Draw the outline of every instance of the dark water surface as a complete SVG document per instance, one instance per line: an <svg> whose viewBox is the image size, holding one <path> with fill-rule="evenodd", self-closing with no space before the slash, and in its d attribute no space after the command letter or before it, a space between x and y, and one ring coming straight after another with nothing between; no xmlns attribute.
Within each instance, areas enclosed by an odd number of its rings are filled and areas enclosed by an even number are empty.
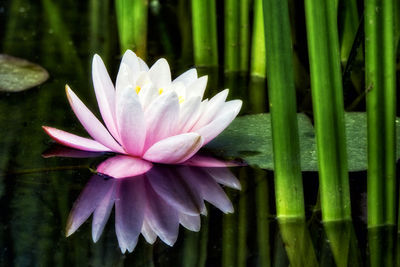
<svg viewBox="0 0 400 267"><path fill-rule="evenodd" d="M96 10L88 8L94 1L43 1L12 0L0 2L0 52L28 59L41 65L49 71L50 79L39 87L16 94L0 93L0 266L289 266L364 266L371 261L387 261L389 267L394 261L396 244L394 228L385 228L366 231L366 172L350 173L353 214L353 223L335 223L322 225L318 201L318 173L303 173L307 218L306 224L290 221L278 224L275 218L273 173L249 167L230 168L241 184L242 191L222 186L233 205L235 213L226 215L216 207L218 203L206 204L208 216L201 216L201 228L199 232L190 231L180 226L178 239L172 248L159 239L152 246L140 235L136 249L131 253L122 254L118 244L114 225L116 219L114 209L100 239L94 244L91 233L91 218L69 237L65 237L68 217L73 204L93 175L89 168L94 167L105 158L45 158L41 155L54 144L40 126L48 125L86 136L68 104L64 88L67 83L97 116L97 107L91 81L91 60L94 53L98 53L104 60L112 78L116 77L120 59L113 5L107 1L99 1L100 9ZM170 62L173 78L193 66L190 34L181 26L188 18L184 12L177 13L172 2L159 6L152 5L149 17L149 53L147 61L151 65L158 57L166 57ZM226 75L220 70L200 70L209 75L208 95L212 95L224 88L231 88L229 99L240 98L245 102L240 114L267 112L265 81L252 81L244 74Z"/></svg>

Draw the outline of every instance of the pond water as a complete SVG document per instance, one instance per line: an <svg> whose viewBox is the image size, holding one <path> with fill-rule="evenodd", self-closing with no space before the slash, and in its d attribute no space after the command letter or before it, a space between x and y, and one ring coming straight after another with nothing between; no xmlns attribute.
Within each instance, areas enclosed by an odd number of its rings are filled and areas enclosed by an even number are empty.
<svg viewBox="0 0 400 267"><path fill-rule="evenodd" d="M91 81L91 61L94 53L99 53L105 62L111 77L115 77L121 56L119 50L113 3L109 4L101 21L94 21L95 17L85 1L41 1L15 0L0 2L0 52L27 59L39 64L48 70L50 77L44 85L19 93L1 93L0 101L0 266L290 266L363 266L384 260L389 265L394 264L396 244L394 228L375 229L368 231L366 225L366 172L354 172L350 174L353 222L322 224L318 196L318 174L314 172L303 173L307 219L305 223L290 221L277 223L275 215L273 172L245 166L230 168L230 174L213 174L200 168L182 173L180 167L158 167L153 173L136 180L117 181L93 174L92 170L109 156L93 157L46 157L60 150L42 130L41 125L49 125L87 136L69 106L64 88L67 83L93 111L99 116ZM193 66L192 52L188 38L179 27L189 18L182 12L177 14L173 0L160 6L153 5L149 14L149 49L147 62L151 64L159 57L167 57L174 77ZM250 80L247 74L226 74L220 69L200 69L201 73L210 75L206 93L210 96L225 88L230 88L230 99L241 98L244 103L241 114L250 114L268 111L265 80ZM135 243L138 235L135 216L142 213L140 202L153 207L152 217L144 219L158 229L159 238L151 245L145 241L153 238L149 232L145 240L142 234ZM86 220L96 207L100 210L96 219L105 225L104 231L97 229L96 244L92 239L92 217ZM135 249L132 253L121 253L121 240L125 240L127 250ZM305 99L300 111L309 112L310 106ZM119 202L110 210L110 198ZM172 176L173 185L161 180ZM76 232L66 237L72 227ZM184 190L189 195L176 194ZM242 190L237 190L238 180ZM192 207L190 202L201 206ZM207 203L202 208L203 198ZM182 225L177 229L178 220Z"/></svg>

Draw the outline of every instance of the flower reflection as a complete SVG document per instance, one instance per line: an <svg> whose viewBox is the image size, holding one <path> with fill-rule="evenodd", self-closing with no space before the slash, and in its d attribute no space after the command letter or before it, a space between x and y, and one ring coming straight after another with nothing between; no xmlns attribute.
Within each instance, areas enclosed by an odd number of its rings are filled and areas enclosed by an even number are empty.
<svg viewBox="0 0 400 267"><path fill-rule="evenodd" d="M93 213L92 228L92 236L94 243L98 240L111 213L113 207L115 204L115 226L118 242L122 252L132 252L138 241L140 232L148 243L154 243L157 237L170 246L174 244L178 236L179 224L192 231L200 231L200 214L206 215L207 211L204 203L204 199L225 213L233 213L233 208L232 204L219 184L225 185L232 188L240 189L240 184L236 177L226 168L227 164L221 161L206 157L196 156L186 165L155 165L150 169L141 161L135 162L135 158L120 155L108 159L99 165L98 169L99 173L92 177L74 204L69 217L66 231L68 236L75 232L86 219ZM132 167L141 168L141 174L129 177L129 173L139 173ZM111 178L112 175L116 175L119 179ZM204 167L207 163L210 167Z"/></svg>

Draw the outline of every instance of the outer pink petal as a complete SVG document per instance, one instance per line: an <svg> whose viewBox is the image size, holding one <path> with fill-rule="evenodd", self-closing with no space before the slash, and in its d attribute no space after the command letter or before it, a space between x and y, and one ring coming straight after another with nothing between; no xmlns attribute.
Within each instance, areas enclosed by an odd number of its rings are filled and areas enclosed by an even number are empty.
<svg viewBox="0 0 400 267"><path fill-rule="evenodd" d="M99 173L105 174L114 178L124 178L136 176L144 173L151 169L153 165L149 162L138 158L122 155L118 155L108 159L104 161L98 166L96 171Z"/></svg>
<svg viewBox="0 0 400 267"><path fill-rule="evenodd" d="M164 93L155 99L148 108L145 113L146 123L146 135L145 150L151 146L155 143L161 140L170 136L174 135L177 127L179 116L179 102L178 97L175 92L168 92Z"/></svg>
<svg viewBox="0 0 400 267"><path fill-rule="evenodd" d="M145 215L141 232L146 241L150 244L152 244L156 241L157 237L157 235L153 230L149 224L148 221L148 219L145 213Z"/></svg>
<svg viewBox="0 0 400 267"><path fill-rule="evenodd" d="M92 77L96 96L100 112L105 123L108 129L113 136L119 141L119 137L118 132L116 127L115 114L115 89L113 84L110 78L106 68L101 58L96 53L93 58L92 67Z"/></svg>
<svg viewBox="0 0 400 267"><path fill-rule="evenodd" d="M46 126L42 126L45 132L54 140L58 143L66 146L81 150L95 152L110 152L111 150L98 142L94 140L86 138L81 137L64 131L54 128Z"/></svg>
<svg viewBox="0 0 400 267"><path fill-rule="evenodd" d="M68 86L66 86L66 91L68 99L73 110L75 114L78 118L81 123L92 138L99 142L110 149L115 152L121 153L125 153L121 146L117 143L104 126L93 114L82 102Z"/></svg>
<svg viewBox="0 0 400 267"><path fill-rule="evenodd" d="M241 190L241 186L240 182L232 172L227 168L205 168L205 170L217 183L222 184L229 187L234 189Z"/></svg>
<svg viewBox="0 0 400 267"><path fill-rule="evenodd" d="M156 143L146 151L142 158L152 162L163 163L168 164L179 163L183 162L188 159L192 156L202 147L203 143L203 138L199 134L193 133L184 134L173 136L160 141Z"/></svg>
<svg viewBox="0 0 400 267"><path fill-rule="evenodd" d="M136 93L132 87L127 87L118 92L117 97L117 105L116 109L117 113L117 120L119 132L121 138L121 142L123 146L125 151L134 156L141 156L143 152L143 149L146 137L146 125L144 115L138 95Z"/></svg>
<svg viewBox="0 0 400 267"><path fill-rule="evenodd" d="M234 119L237 115L240 110L242 104L242 100L233 100L226 103L223 111L212 121L210 123L199 129L195 130L195 132L201 135L204 139L204 144L207 144L209 142L222 132Z"/></svg>

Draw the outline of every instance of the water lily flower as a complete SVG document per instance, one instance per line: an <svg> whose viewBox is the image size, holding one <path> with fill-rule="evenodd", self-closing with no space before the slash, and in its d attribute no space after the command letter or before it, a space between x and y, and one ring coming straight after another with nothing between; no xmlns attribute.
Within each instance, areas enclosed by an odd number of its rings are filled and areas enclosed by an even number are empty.
<svg viewBox="0 0 400 267"><path fill-rule="evenodd" d="M242 104L241 100L226 101L229 89L224 90L210 99L202 100L207 82L207 76L198 77L196 69L190 69L172 81L169 65L165 59L159 59L150 69L144 61L129 50L123 56L116 80L115 87L109 76L104 63L98 55L94 55L92 67L93 83L98 104L104 124L91 112L70 88L66 85L66 93L70 104L77 117L92 139L82 137L51 127L43 126L44 130L53 139L60 144L81 150L96 152L114 152L140 158L152 162L170 164L180 163L189 159L203 146L213 139L227 127L239 113Z"/></svg>

